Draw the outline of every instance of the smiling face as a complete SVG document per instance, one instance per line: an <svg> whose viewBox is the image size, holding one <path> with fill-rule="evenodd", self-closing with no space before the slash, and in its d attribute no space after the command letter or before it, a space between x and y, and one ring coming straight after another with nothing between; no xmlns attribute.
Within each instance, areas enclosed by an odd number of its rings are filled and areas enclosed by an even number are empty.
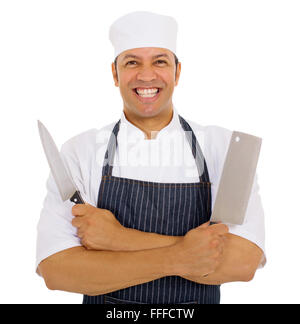
<svg viewBox="0 0 300 324"><path fill-rule="evenodd" d="M172 109L172 97L175 85L177 86L182 65L178 62L176 74L175 73L176 68L174 54L170 51L166 49L148 47L144 48L131 49L123 52L118 56L117 63L117 67L112 63L112 69L115 85L119 87L124 104L124 111L139 118L144 117L153 117Z"/></svg>

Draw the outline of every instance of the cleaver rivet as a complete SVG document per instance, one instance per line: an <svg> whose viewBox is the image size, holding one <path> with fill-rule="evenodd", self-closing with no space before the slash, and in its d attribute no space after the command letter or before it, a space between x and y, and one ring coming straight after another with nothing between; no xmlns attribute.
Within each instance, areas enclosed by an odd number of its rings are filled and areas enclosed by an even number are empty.
<svg viewBox="0 0 300 324"><path fill-rule="evenodd" d="M240 141L240 137L238 135L235 139L236 142L239 142Z"/></svg>

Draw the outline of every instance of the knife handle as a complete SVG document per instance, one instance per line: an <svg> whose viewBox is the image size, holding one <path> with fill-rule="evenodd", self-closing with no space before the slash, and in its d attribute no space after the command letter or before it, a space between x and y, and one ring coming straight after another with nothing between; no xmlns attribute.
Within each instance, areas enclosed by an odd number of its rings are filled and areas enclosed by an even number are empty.
<svg viewBox="0 0 300 324"><path fill-rule="evenodd" d="M72 197L71 196L70 201L75 203L76 204L85 204L85 203L81 196L80 191L76 191Z"/></svg>

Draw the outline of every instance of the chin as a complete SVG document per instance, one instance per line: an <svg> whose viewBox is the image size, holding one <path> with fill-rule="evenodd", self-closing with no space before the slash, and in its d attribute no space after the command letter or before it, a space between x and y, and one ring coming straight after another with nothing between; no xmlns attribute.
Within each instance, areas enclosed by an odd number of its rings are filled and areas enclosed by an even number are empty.
<svg viewBox="0 0 300 324"><path fill-rule="evenodd" d="M150 107L152 106L146 107L148 106L141 108L137 108L136 111L139 116L144 117L152 117L158 115L161 111L161 109L156 107Z"/></svg>

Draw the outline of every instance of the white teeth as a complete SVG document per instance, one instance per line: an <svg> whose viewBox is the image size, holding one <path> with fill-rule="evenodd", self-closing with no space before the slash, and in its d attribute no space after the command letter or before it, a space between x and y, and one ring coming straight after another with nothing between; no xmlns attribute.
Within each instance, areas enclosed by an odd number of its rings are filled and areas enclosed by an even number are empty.
<svg viewBox="0 0 300 324"><path fill-rule="evenodd" d="M156 96L156 92L155 94L148 94L144 95L140 94L138 95L144 98L151 98Z"/></svg>
<svg viewBox="0 0 300 324"><path fill-rule="evenodd" d="M153 97L157 94L158 90L157 88L154 88L150 89L137 89L137 93L142 97Z"/></svg>

